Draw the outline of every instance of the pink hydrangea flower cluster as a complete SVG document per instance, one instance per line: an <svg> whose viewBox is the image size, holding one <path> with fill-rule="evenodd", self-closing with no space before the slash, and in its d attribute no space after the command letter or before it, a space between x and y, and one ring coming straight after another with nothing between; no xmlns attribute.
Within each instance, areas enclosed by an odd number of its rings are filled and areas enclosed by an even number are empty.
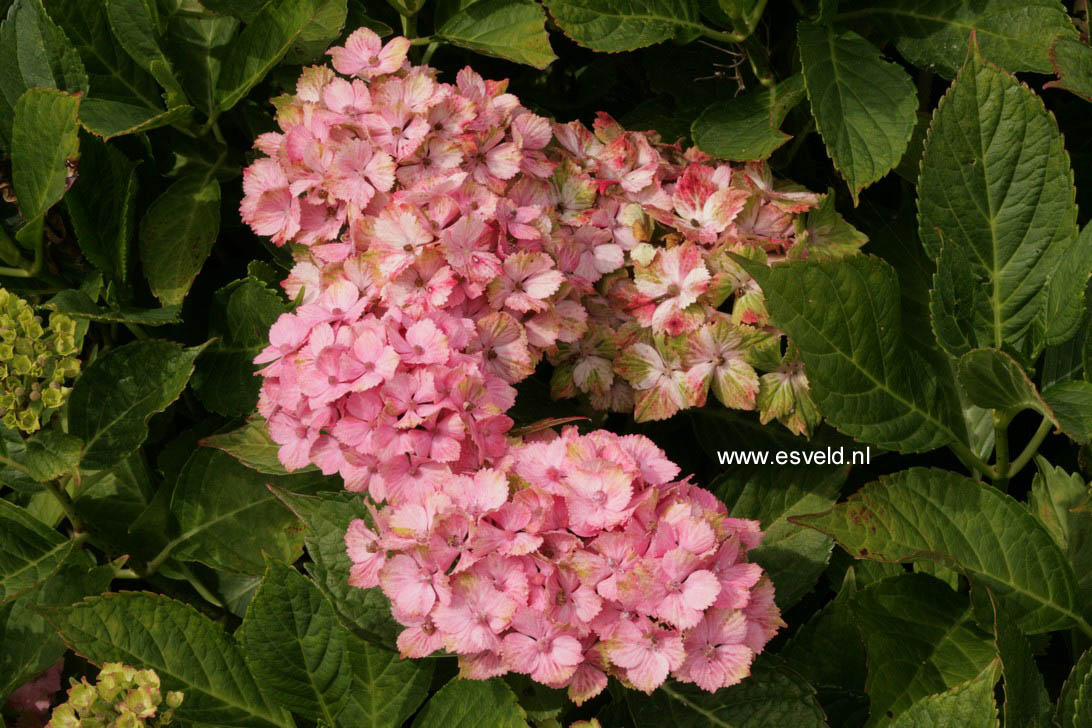
<svg viewBox="0 0 1092 728"><path fill-rule="evenodd" d="M379 586L390 599L395 619L407 627L397 641L403 656L422 657L442 649L458 655L464 677L482 679L512 671L567 692L577 704L601 692L610 673L649 693L670 676L712 691L737 683L749 673L751 661L782 624L768 577L744 555L762 539L757 522L730 518L724 505L709 492L676 477L680 471L647 437L596 431L583 436L568 427L559 437L553 430L531 442L517 443L487 468L446 477L423 497L393 500L373 514L372 529L362 520L353 521L345 537L353 564L349 583L366 588Z"/></svg>
<svg viewBox="0 0 1092 728"><path fill-rule="evenodd" d="M802 431L816 420L799 360L767 324L759 291L728 254L733 252L759 259L807 254L823 235L801 215L819 200L805 191L773 185L763 165L734 168L698 152L660 143L654 133L627 132L603 114L592 131L577 123L556 124L527 110L506 88L465 68L451 85L437 81L435 69L407 62L408 40L382 41L363 28L330 53L334 68L306 68L294 94L274 100L281 129L256 140L262 156L245 171L242 217L256 232L290 248L298 262L283 285L302 304L271 327L269 346L257 357L264 383L258 405L287 469L314 463L375 503L372 522L354 521L346 537L356 586L383 588L404 631L398 642L405 655L422 656L443 648L458 655L469 678L518 671L584 699L602 689L609 672L650 691L670 675L712 690L735 683L781 623L770 582L745 555L762 537L756 523L729 518L723 504L687 480L646 438L545 431L523 439L512 437L514 388L545 356L555 365L555 394L585 393L595 405L655 420L703 402L710 390L729 407L759 408ZM730 314L717 308L734 295Z"/></svg>

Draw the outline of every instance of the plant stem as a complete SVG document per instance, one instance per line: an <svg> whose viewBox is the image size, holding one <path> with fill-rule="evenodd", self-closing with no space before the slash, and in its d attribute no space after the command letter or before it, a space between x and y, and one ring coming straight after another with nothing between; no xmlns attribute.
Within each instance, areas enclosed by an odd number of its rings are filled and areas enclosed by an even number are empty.
<svg viewBox="0 0 1092 728"><path fill-rule="evenodd" d="M1011 419L995 411L993 415L994 423L995 445L995 469L997 476L993 479L995 487L1006 490L1010 477L1010 469L1008 433L1008 425Z"/></svg>
<svg viewBox="0 0 1092 728"><path fill-rule="evenodd" d="M1038 428L1024 449L1012 462L1009 471L1010 478L1018 474L1027 463L1034 457L1043 441L1051 429L1052 423L1045 415Z"/></svg>
<svg viewBox="0 0 1092 728"><path fill-rule="evenodd" d="M82 520L76 512L73 501L68 494L63 485L59 485L56 481L50 481L44 484L47 491L51 493L58 502L72 526L79 533L84 531Z"/></svg>
<svg viewBox="0 0 1092 728"><path fill-rule="evenodd" d="M21 464L5 456L0 455L0 464L17 471L25 475L29 475L29 470Z"/></svg>
<svg viewBox="0 0 1092 728"><path fill-rule="evenodd" d="M185 539L180 537L168 542L163 548L152 560L148 562L143 574L145 576L149 576L155 573L169 557L174 548Z"/></svg>
<svg viewBox="0 0 1092 728"><path fill-rule="evenodd" d="M403 32L403 36L409 39L414 39L417 35L417 16L415 15L407 16L402 14L401 19L401 23Z"/></svg>
<svg viewBox="0 0 1092 728"><path fill-rule="evenodd" d="M742 42L747 37L743 34L738 32L733 32L721 31L706 27L702 30L704 36L712 40L716 40L729 43L737 44Z"/></svg>
<svg viewBox="0 0 1092 728"><path fill-rule="evenodd" d="M969 469L980 472L993 479L997 477L994 469L988 464L971 451L967 445L957 440L948 444L949 449L960 458Z"/></svg>
<svg viewBox="0 0 1092 728"><path fill-rule="evenodd" d="M176 567L182 572L186 579L199 595L215 607L220 608L224 607L223 603L201 582L188 566L182 563L178 563Z"/></svg>
<svg viewBox="0 0 1092 728"><path fill-rule="evenodd" d="M746 54L752 70L761 85L768 88L774 87L776 81L770 68L768 50L752 35L750 35L741 43Z"/></svg>
<svg viewBox="0 0 1092 728"><path fill-rule="evenodd" d="M439 47L440 44L437 42L430 42L425 51L422 57L421 61L422 65L427 65L430 61L434 53Z"/></svg>

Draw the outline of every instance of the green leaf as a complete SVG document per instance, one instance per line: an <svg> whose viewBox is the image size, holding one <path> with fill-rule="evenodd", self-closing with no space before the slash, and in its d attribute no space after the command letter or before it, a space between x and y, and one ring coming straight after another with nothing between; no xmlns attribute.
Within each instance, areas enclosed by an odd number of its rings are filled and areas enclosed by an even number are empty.
<svg viewBox="0 0 1092 728"><path fill-rule="evenodd" d="M122 308L118 309L103 308L92 302L89 296L78 290L70 289L59 293L42 306L43 308L64 313L72 318L107 323L128 323L153 327L181 322L181 307L176 305L153 309Z"/></svg>
<svg viewBox="0 0 1092 728"><path fill-rule="evenodd" d="M190 175L175 182L160 195L148 209L140 223L140 253L144 271L153 292L164 305L181 304L194 280L209 255L219 233L220 213L220 187L217 181L202 175Z"/></svg>
<svg viewBox="0 0 1092 728"><path fill-rule="evenodd" d="M998 725L997 708L994 698L994 686L997 681L997 666L992 662L976 677L944 692L921 699L904 712L891 724L891 728L921 728L925 726L932 728L994 728Z"/></svg>
<svg viewBox="0 0 1092 728"><path fill-rule="evenodd" d="M33 88L25 92L16 103L12 142L12 180L19 207L25 219L29 221L44 215L65 193L78 156L79 146L77 116L81 98L55 89Z"/></svg>
<svg viewBox="0 0 1092 728"><path fill-rule="evenodd" d="M1059 88L1067 90L1092 103L1092 47L1068 34L1064 34L1057 38L1050 50L1050 59L1053 70L1058 79L1045 84L1043 88Z"/></svg>
<svg viewBox="0 0 1092 728"><path fill-rule="evenodd" d="M130 532L131 527L146 509L153 495L153 489L148 471L141 454L137 452L108 470L84 474L80 485L73 498L75 508L98 546L104 547L112 557L127 554L154 552L163 545L158 539L154 543ZM163 541L168 537L163 533Z"/></svg>
<svg viewBox="0 0 1092 728"><path fill-rule="evenodd" d="M827 193L821 196L819 204L807 212L802 221L798 217L796 242L789 252L790 258L817 261L833 260L856 254L868 240L868 236L846 221L836 210L834 192L829 188Z"/></svg>
<svg viewBox="0 0 1092 728"><path fill-rule="evenodd" d="M93 361L75 382L68 403L69 433L84 440L85 448L81 466L88 469L105 469L119 462L141 445L148 434L147 421L152 415L163 410L179 396L190 376L200 347L184 349L177 343L161 340L148 339L133 342L106 352Z"/></svg>
<svg viewBox="0 0 1092 728"><path fill-rule="evenodd" d="M826 728L823 712L816 701L814 689L792 670L764 655L755 661L751 675L735 686L708 693L691 684L666 682L649 697L635 690L625 690L620 697L628 708L630 720L636 728L657 728L668 725L678 728L762 728L766 726L792 726L796 728Z"/></svg>
<svg viewBox="0 0 1092 728"><path fill-rule="evenodd" d="M348 580L352 563L346 552L344 536L350 522L355 519L371 519L360 495L349 493L325 494L319 497L309 497L273 488L274 494L298 516L305 526L304 540L312 562L306 566L320 588L327 594L345 625L355 634L366 641L390 649L397 649L396 638L402 627L391 618L389 601L379 588L363 589L349 585Z"/></svg>
<svg viewBox="0 0 1092 728"><path fill-rule="evenodd" d="M1085 295L1092 272L1092 224L1087 224L1079 236L1058 256L1056 264L1050 275L1046 300L1035 323L1036 333L1048 345L1056 345L1066 342L1076 335L1085 323L1086 299Z"/></svg>
<svg viewBox="0 0 1092 728"><path fill-rule="evenodd" d="M108 21L116 39L137 65L150 73L168 93L168 106L172 108L182 102L184 94L169 61L159 46L158 32L145 0L106 0L106 12Z"/></svg>
<svg viewBox="0 0 1092 728"><path fill-rule="evenodd" d="M104 595L85 600L70 607L50 608L41 610L72 649L95 663L118 661L137 667L154 669L158 674L164 690L182 690L186 699L176 713L179 720L190 723L259 728L293 725L288 713L267 701L247 667L237 643L222 628L184 603L146 592L124 592Z"/></svg>
<svg viewBox="0 0 1092 728"><path fill-rule="evenodd" d="M827 565L833 545L832 539L813 530L788 522L789 516L811 513L833 506L848 473L849 467L780 467L755 466L736 469L716 479L708 488L725 503L733 517L754 519L760 523L765 534L762 544L748 554L749 560L759 563L775 583L777 604L784 612L814 587L816 581Z"/></svg>
<svg viewBox="0 0 1092 728"><path fill-rule="evenodd" d="M309 580L290 566L268 560L262 581L249 605L238 635L247 662L257 681L288 709L312 720L321 720L328 726L336 725L334 718L348 700L352 677L347 640L351 639L338 625L333 608Z"/></svg>
<svg viewBox="0 0 1092 728"><path fill-rule="evenodd" d="M37 433L26 441L26 464L31 476L39 482L49 482L67 473L75 473L77 469L84 444L77 438L52 428Z"/></svg>
<svg viewBox="0 0 1092 728"><path fill-rule="evenodd" d="M0 30L0 68L5 69L0 75L0 142L7 146L11 141L17 101L28 88L53 88L65 91L86 93L88 89L88 77L79 55L62 30L52 21L43 8L40 0L17 0L11 6Z"/></svg>
<svg viewBox="0 0 1092 728"><path fill-rule="evenodd" d="M54 629L34 610L41 606L59 606L71 604L89 595L100 593L108 588L114 569L112 564L92 569L92 560L86 552L77 550L72 552L72 558L40 586L5 604L0 605L0 700L26 682L38 676L64 655L66 648Z"/></svg>
<svg viewBox="0 0 1092 728"><path fill-rule="evenodd" d="M240 100L276 65L319 14L325 6L324 0L269 0L232 43L225 56L217 86L217 105L222 112L230 109Z"/></svg>
<svg viewBox="0 0 1092 728"><path fill-rule="evenodd" d="M180 532L172 556L182 559L198 561L214 568L247 574L262 574L265 568L263 552L271 558L287 563L295 561L301 553L302 539L297 518L265 488L269 482L294 491L311 492L331 487L332 481L318 474L295 476L268 476L247 468L222 451L199 447L188 460L179 475L173 492L170 509L177 521Z"/></svg>
<svg viewBox="0 0 1092 728"><path fill-rule="evenodd" d="M818 690L822 701L823 693L836 693L843 697L864 698L867 708L867 698L864 693L867 674L867 656L856 618L851 608L850 600L856 588L856 566L851 566L835 598L810 617L795 633L779 654L783 658Z"/></svg>
<svg viewBox="0 0 1092 728"><path fill-rule="evenodd" d="M81 146L80 175L65 197L65 203L81 250L86 258L112 280L124 283L128 278L131 240L134 228L134 202L138 185L136 170L137 164L132 162L113 146L93 138L85 138Z"/></svg>
<svg viewBox="0 0 1092 728"><path fill-rule="evenodd" d="M1063 687L1059 698L1055 715L1060 728L1082 728L1092 722L1092 648L1085 651L1073 668Z"/></svg>
<svg viewBox="0 0 1092 728"><path fill-rule="evenodd" d="M251 22L268 0L202 0L201 4L208 10L221 15L232 15L246 22Z"/></svg>
<svg viewBox="0 0 1092 728"><path fill-rule="evenodd" d="M164 42L167 51L178 70L179 79L187 96L202 113L211 118L217 114L216 90L224 59L230 48L239 24L234 17L193 17L178 15L168 21L167 36Z"/></svg>
<svg viewBox="0 0 1092 728"><path fill-rule="evenodd" d="M784 117L805 95L802 75L796 74L770 89L761 88L734 99L718 101L706 108L692 124L691 133L695 144L708 154L727 159L745 161L766 159L792 137L779 129Z"/></svg>
<svg viewBox="0 0 1092 728"><path fill-rule="evenodd" d="M162 105L158 87L153 77L136 64L114 37L107 18L106 3L101 0L44 0L44 5L50 16L62 29L78 50L86 69L96 99L113 100L161 111Z"/></svg>
<svg viewBox="0 0 1092 728"><path fill-rule="evenodd" d="M348 9L347 0L324 0L324 3L308 26L303 29L297 40L285 55L284 62L293 65L325 61L324 51L337 40L346 24Z"/></svg>
<svg viewBox="0 0 1092 728"><path fill-rule="evenodd" d="M563 32L579 44L597 51L610 52L629 51L676 38L700 35L706 28L701 22L698 4L692 0L547 0L546 5L552 17Z"/></svg>
<svg viewBox="0 0 1092 728"><path fill-rule="evenodd" d="M973 349L959 359L957 370L958 381L972 403L982 408L996 410L1010 417L1025 409L1032 409L1048 417L1056 423L1053 414L1040 396L1036 388L1020 365L1007 354L993 349Z"/></svg>
<svg viewBox="0 0 1092 728"><path fill-rule="evenodd" d="M977 627L967 598L932 576L908 573L880 581L858 592L852 599L852 610L865 642L869 667L866 688L871 700L871 726L900 714L921 698L946 690L979 674L995 657L995 646L990 636Z"/></svg>
<svg viewBox="0 0 1092 728"><path fill-rule="evenodd" d="M937 269L936 286L965 286L973 279L963 305L970 317L964 328L973 346L1001 349L1004 345L1035 358L1045 340L1033 325L1049 301L1049 279L1073 246L1077 233L1073 182L1067 154L1054 119L1044 108L1041 99L1015 79L973 53L936 110L925 145L919 188L919 228L923 246L932 257L945 257L942 247L957 249L966 257L965 269L959 279L943 259ZM944 307L934 298L934 316Z"/></svg>
<svg viewBox="0 0 1092 728"><path fill-rule="evenodd" d="M1092 604L1092 512L1076 510L1090 495L1090 488L1079 474L1070 474L1060 467L1053 466L1042 456L1035 458L1038 470L1033 480L1031 491L1028 497L1028 509L1040 521L1069 560L1076 575L1081 604Z"/></svg>
<svg viewBox="0 0 1092 728"><path fill-rule="evenodd" d="M476 728L481 725L483 720L488 720L489 728L523 728L527 725L524 712L518 703L515 695L505 682L498 677L483 681L454 678L436 692L417 716L413 723L413 728Z"/></svg>
<svg viewBox="0 0 1092 728"><path fill-rule="evenodd" d="M478 0L451 16L436 31L436 38L467 49L544 69L556 58L550 45L545 28L546 15L541 6L532 0Z"/></svg>
<svg viewBox="0 0 1092 728"><path fill-rule="evenodd" d="M918 67L935 71L947 78L953 78L959 69L959 60L966 51L969 36L974 30L984 56L1010 71L1052 72L1048 52L1055 36L1077 37L1061 1L1055 0L917 0L913 3L897 0L856 0L852 2L842 2L840 20L844 22L860 19L871 21L877 31L896 41L896 47L905 58Z"/></svg>
<svg viewBox="0 0 1092 728"><path fill-rule="evenodd" d="M805 85L817 128L836 167L846 181L856 205L861 190L884 176L900 162L916 122L917 97L913 83L908 74L896 64L883 60L878 50L864 38L853 31L802 21L798 24L798 38Z"/></svg>
<svg viewBox="0 0 1092 728"><path fill-rule="evenodd" d="M1053 412L1061 430L1075 442L1082 444L1092 441L1092 382L1084 380L1074 380L1055 383L1042 392L1043 399Z"/></svg>
<svg viewBox="0 0 1092 728"><path fill-rule="evenodd" d="M288 474L277 457L280 446L269 438L267 422L256 414L237 430L209 436L200 441L201 446L217 448L226 452L249 468L264 473L275 475L283 475ZM299 473L317 470L312 464L307 467L293 472Z"/></svg>
<svg viewBox="0 0 1092 728"><path fill-rule="evenodd" d="M349 641L353 680L347 703L338 717L338 726L368 726L372 728L400 728L427 698L436 662L432 660L419 660L403 659L395 652L377 647L350 636Z"/></svg>
<svg viewBox="0 0 1092 728"><path fill-rule="evenodd" d="M932 367L906 346L900 327L899 288L894 268L872 256L853 256L839 261L788 263L769 268L737 259L763 288L774 324L785 331L801 352L814 399L828 421L844 433L866 442L905 453L932 450L949 442L961 440L958 404L942 394Z"/></svg>
<svg viewBox="0 0 1092 728"><path fill-rule="evenodd" d="M1004 682L1005 701L1004 706L1004 723L1007 728L1050 728L1054 725L1051 720L1052 704L1045 688L1043 678L1033 658L1027 639L994 597L992 592L987 591L991 607L997 652L1000 659Z"/></svg>
<svg viewBox="0 0 1092 728"><path fill-rule="evenodd" d="M251 362L268 342L269 329L286 308L280 295L255 279L247 278L232 283L215 293L209 335L219 338L204 353L198 361L192 384L203 404L209 409L220 414L242 416L254 411L261 386L261 379L255 376L256 366Z"/></svg>
<svg viewBox="0 0 1092 728"><path fill-rule="evenodd" d="M826 532L855 557L881 561L898 562L930 560L961 570L994 590L1023 631L1032 634L1084 624L1078 608L1076 583L1072 568L1047 531L1014 499L995 489L948 471L919 467L889 475L863 487L845 502L825 513L794 517L790 520Z"/></svg>
<svg viewBox="0 0 1092 728"><path fill-rule="evenodd" d="M6 500L0 499L0 604L3 604L40 585L58 569L73 549L73 542L39 521L24 510Z"/></svg>
<svg viewBox="0 0 1092 728"><path fill-rule="evenodd" d="M173 124L186 118L193 110L190 106L182 105L173 107L168 111L116 101L90 98L81 103L80 123L87 131L105 140L130 134L134 134Z"/></svg>

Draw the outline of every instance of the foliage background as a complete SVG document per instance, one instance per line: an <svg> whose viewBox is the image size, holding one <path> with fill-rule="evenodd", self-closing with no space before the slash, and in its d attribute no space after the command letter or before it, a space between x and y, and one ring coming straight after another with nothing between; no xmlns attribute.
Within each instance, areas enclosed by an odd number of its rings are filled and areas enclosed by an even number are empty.
<svg viewBox="0 0 1092 728"><path fill-rule="evenodd" d="M29 440L4 429L0 479L0 697L64 656L67 676L112 658L153 667L188 694L179 718L195 724L258 725L304 723L423 726L558 724L598 716L604 725L920 725L932 713L938 725L1092 725L1089 576L1092 552L1087 480L1092 473L1092 338L1082 298L1092 263L1092 60L1085 2L982 0L765 2L761 0L434 0L268 0L0 0L0 188L0 282L41 309L66 312L78 320L85 368L65 409L51 426ZM313 473L284 474L252 414L259 387L250 364L273 320L291 305L276 286L291 262L239 222L240 174L255 136L274 127L269 98L292 90L300 68L359 25L422 38L412 54L440 68L447 80L468 63L487 78L506 78L526 106L558 120L592 120L597 111L734 160L767 158L777 175L835 195L842 216L869 236L864 258L837 269L854 273L823 289L815 276L834 272L804 263L763 279L774 320L803 348L824 313L866 305L893 307L893 334L857 357L866 363L904 346L936 364L926 410L955 394L969 431L963 443L910 447L908 436L877 433L892 413L874 402L859 413L860 428L835 409L810 443L715 404L650 426L611 416L608 429L645 432L728 503L733 515L760 519L768 535L759 560L773 574L788 625L744 684L709 696L671 685L647 697L619 687L580 709L522 679L453 683L453 660L398 661L383 597L347 588L340 532L361 506L336 494L341 484ZM1020 211L991 217L1024 250L1042 250L1058 230L1049 275L1016 268L1003 277L1057 290L1058 305L1037 318L1053 337L1012 330L967 360L967 350L983 346L974 321L957 320L944 336L945 311L958 319L992 278L937 256L930 199L918 186L929 123L940 143L1031 125L1015 138L992 138L1026 151L1015 170L998 168L994 183L1026 209L1043 209L1035 178L1060 202L1029 222ZM716 450L859 447L848 434L875 447L868 467L724 468ZM983 83L979 117L952 107L944 133L935 111L966 59ZM548 402L548 370L521 385L518 422L582 412L579 404ZM1031 440L1042 457L1013 476L988 463L999 435L1018 453ZM952 209L970 221L983 190L967 182L965 207ZM822 291L804 310L793 309L792 289ZM865 499L792 523L788 517L822 513L860 489ZM831 381L804 353L814 388ZM1045 161L1063 137L1068 160ZM981 58L968 48L973 28Z"/></svg>

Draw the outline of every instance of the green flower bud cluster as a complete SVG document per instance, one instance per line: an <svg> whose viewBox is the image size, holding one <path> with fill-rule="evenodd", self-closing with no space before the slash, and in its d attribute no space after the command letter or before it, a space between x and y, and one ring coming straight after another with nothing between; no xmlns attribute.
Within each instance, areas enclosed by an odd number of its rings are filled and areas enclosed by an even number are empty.
<svg viewBox="0 0 1092 728"><path fill-rule="evenodd" d="M142 726L167 726L172 724L175 710L183 703L183 693L171 690L163 696L158 675L152 670L140 670L118 663L107 663L102 666L95 685L90 685L84 677L78 682L72 678L67 702L55 707L46 728L136 728Z"/></svg>
<svg viewBox="0 0 1092 728"><path fill-rule="evenodd" d="M75 322L65 314L53 313L46 327L28 303L0 287L0 421L5 427L31 433L38 430L51 412L63 404L71 389L64 385L79 373L80 368L75 341Z"/></svg>

